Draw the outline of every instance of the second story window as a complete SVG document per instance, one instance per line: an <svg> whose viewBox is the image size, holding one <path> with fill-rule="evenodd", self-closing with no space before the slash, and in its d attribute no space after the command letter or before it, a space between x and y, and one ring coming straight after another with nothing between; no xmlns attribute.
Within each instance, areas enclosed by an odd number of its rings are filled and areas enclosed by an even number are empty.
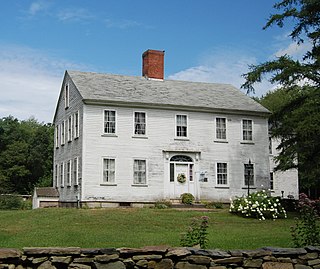
<svg viewBox="0 0 320 269"><path fill-rule="evenodd" d="M242 135L243 133L242 139L245 141L252 141L253 139L253 125L252 120L244 120L246 119L242 120Z"/></svg>
<svg viewBox="0 0 320 269"><path fill-rule="evenodd" d="M116 132L116 112L112 110L105 110L104 113L104 133L109 134L115 134Z"/></svg>
<svg viewBox="0 0 320 269"><path fill-rule="evenodd" d="M68 131L67 136L68 142L72 141L72 117L71 114L68 118L68 127L67 125Z"/></svg>
<svg viewBox="0 0 320 269"><path fill-rule="evenodd" d="M226 118L216 118L216 139L218 139L225 140L226 138Z"/></svg>
<svg viewBox="0 0 320 269"><path fill-rule="evenodd" d="M56 125L55 130L55 145L57 149L59 146L59 125Z"/></svg>
<svg viewBox="0 0 320 269"><path fill-rule="evenodd" d="M73 119L73 123L74 129L73 127L74 131L73 129L74 138L78 138L79 136L79 111L78 111L74 114Z"/></svg>
<svg viewBox="0 0 320 269"><path fill-rule="evenodd" d="M64 145L65 143L65 121L62 121L61 126L61 145Z"/></svg>
<svg viewBox="0 0 320 269"><path fill-rule="evenodd" d="M146 135L146 113L142 112L135 112L134 115L134 134L137 135Z"/></svg>
<svg viewBox="0 0 320 269"><path fill-rule="evenodd" d="M187 116L185 115L176 115L176 136L179 137L187 137Z"/></svg>

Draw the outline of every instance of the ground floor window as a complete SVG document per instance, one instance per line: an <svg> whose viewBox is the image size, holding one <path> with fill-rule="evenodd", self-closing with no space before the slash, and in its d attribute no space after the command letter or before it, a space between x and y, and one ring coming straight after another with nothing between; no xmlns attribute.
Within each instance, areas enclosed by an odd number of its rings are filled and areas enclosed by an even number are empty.
<svg viewBox="0 0 320 269"><path fill-rule="evenodd" d="M103 182L106 183L114 183L115 181L115 159L105 158L103 160Z"/></svg>
<svg viewBox="0 0 320 269"><path fill-rule="evenodd" d="M134 174L134 184L146 184L146 160L136 160L138 159L134 160L134 168L133 166Z"/></svg>
<svg viewBox="0 0 320 269"><path fill-rule="evenodd" d="M228 184L227 173L227 163L217 163L217 184L220 185L226 185Z"/></svg>

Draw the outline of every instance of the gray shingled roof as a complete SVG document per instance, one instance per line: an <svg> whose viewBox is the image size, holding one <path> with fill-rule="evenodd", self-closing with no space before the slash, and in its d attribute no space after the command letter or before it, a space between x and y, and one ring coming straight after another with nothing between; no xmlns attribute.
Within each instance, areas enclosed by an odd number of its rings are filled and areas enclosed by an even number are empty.
<svg viewBox="0 0 320 269"><path fill-rule="evenodd" d="M205 83L169 80L157 81L159 80L149 80L143 77L138 77L108 74L73 71L67 71L78 90L85 101L99 102L106 103L110 102L115 103L127 103L154 106L168 106L195 109L199 108L202 110L232 110L230 111L261 113L265 114L270 112L268 110L233 86L228 84Z"/></svg>
<svg viewBox="0 0 320 269"><path fill-rule="evenodd" d="M56 188L50 187L43 187L39 188L35 188L36 193L38 197L59 197L59 194Z"/></svg>

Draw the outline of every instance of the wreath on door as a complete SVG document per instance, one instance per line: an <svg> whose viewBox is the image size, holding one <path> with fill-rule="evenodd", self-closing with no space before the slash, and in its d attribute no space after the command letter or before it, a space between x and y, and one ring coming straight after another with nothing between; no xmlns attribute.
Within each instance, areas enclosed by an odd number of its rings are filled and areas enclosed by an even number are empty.
<svg viewBox="0 0 320 269"><path fill-rule="evenodd" d="M185 183L186 182L186 178L185 174L181 173L179 175L178 173L177 180L179 183Z"/></svg>

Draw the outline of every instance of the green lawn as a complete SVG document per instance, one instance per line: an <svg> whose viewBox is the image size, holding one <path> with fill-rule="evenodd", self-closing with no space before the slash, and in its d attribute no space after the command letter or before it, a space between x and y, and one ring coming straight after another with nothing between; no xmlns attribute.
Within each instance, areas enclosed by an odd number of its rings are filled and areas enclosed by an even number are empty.
<svg viewBox="0 0 320 269"><path fill-rule="evenodd" d="M131 247L138 247L156 245L179 246L181 233L185 231L193 216L209 216L209 248L232 249L253 249L265 246L292 247L290 232L290 228L294 223L294 218L262 221L254 219L246 219L230 214L226 209L209 212L181 211L170 209L164 210L152 209L60 209L43 209L20 211L0 211L0 248L45 247L65 247L70 246L88 248Z"/></svg>

